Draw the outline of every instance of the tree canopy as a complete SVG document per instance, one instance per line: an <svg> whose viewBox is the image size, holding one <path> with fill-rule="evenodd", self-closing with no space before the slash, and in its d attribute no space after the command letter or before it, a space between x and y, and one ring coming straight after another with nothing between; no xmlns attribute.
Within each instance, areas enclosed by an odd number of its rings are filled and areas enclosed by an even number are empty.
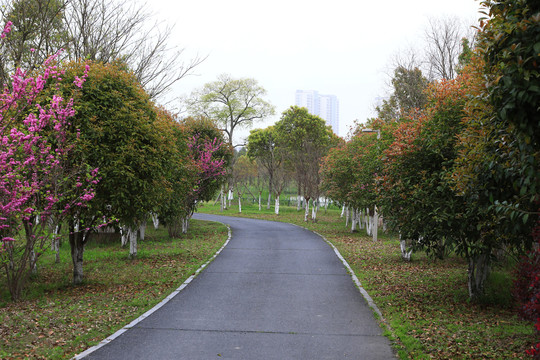
<svg viewBox="0 0 540 360"><path fill-rule="evenodd" d="M236 129L250 127L255 122L274 114L274 107L268 102L264 98L266 91L255 79L247 78L236 79L226 74L221 74L216 81L206 84L201 88L193 91L188 99L186 99L186 105L189 113L194 116L204 116L215 121L224 133L230 146L235 146L234 134Z"/></svg>

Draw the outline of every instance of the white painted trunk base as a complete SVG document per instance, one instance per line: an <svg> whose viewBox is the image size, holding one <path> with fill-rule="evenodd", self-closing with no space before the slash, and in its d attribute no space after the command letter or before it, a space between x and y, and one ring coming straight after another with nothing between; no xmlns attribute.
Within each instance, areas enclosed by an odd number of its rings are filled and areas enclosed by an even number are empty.
<svg viewBox="0 0 540 360"><path fill-rule="evenodd" d="M153 224L155 230L156 228L156 231L159 227L159 219L157 214L153 213L151 213L151 217Z"/></svg>

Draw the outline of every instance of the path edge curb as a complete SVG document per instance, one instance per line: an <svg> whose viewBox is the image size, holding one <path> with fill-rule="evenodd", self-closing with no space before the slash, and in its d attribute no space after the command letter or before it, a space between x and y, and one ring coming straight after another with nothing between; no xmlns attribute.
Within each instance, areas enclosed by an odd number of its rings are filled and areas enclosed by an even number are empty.
<svg viewBox="0 0 540 360"><path fill-rule="evenodd" d="M73 360L79 360L84 358L95 351L109 343L133 327L156 311L167 303L173 298L198 276L222 251L230 241L232 236L231 226L218 221L208 220L199 220L202 221L209 221L219 223L225 225L228 231L228 238L219 250L206 262L202 265L175 290L172 292L160 302L140 316L122 328L106 338L99 343L78 354L71 358Z"/></svg>

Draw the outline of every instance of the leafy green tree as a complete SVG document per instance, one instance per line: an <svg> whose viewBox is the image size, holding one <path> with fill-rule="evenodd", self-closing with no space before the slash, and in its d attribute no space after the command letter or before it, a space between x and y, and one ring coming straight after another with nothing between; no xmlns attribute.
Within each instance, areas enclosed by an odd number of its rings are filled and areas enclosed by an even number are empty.
<svg viewBox="0 0 540 360"><path fill-rule="evenodd" d="M230 146L234 148L234 131L239 128L247 127L251 127L255 121L261 120L269 116L274 114L274 107L263 98L266 94L266 90L258 84L255 79L245 78L235 79L226 74L221 74L216 81L205 84L203 87L192 92L190 96L186 101L186 105L190 114L196 116L204 116L215 121L224 133Z"/></svg>
<svg viewBox="0 0 540 360"><path fill-rule="evenodd" d="M155 107L134 76L120 62L111 64L72 62L65 66L64 84L69 88L85 71L89 74L80 97L76 99L77 113L72 122L72 131L80 135L80 143L75 150L73 161L86 163L98 169L102 180L96 186L96 195L91 204L91 211L70 223L70 242L74 267L74 283L82 282L82 266L84 246L89 238L89 230L95 222L100 221L100 214L111 214L134 233L130 238L130 257L136 256L137 231L146 219L149 213L157 209L161 199L167 196L166 170L168 160L163 150L163 139L156 125L157 116Z"/></svg>
<svg viewBox="0 0 540 360"><path fill-rule="evenodd" d="M166 175L165 175L167 187L166 196L160 202L155 212L166 226L170 237L175 238L180 237L181 232L187 232L187 222L192 212L192 194L197 185L197 176L196 167L194 161L190 155L188 144L189 140L188 132L185 126L176 121L172 115L164 109L158 109L158 115L156 121L156 126L163 139L163 143L160 150L165 152L164 156L167 160Z"/></svg>
<svg viewBox="0 0 540 360"><path fill-rule="evenodd" d="M427 98L425 91L429 83L418 67L408 69L403 66L399 66L394 70L394 74L392 81L393 92L388 100L384 100L382 105L376 108L379 118L387 122L398 121L401 117L414 110L423 108L426 104Z"/></svg>
<svg viewBox="0 0 540 360"><path fill-rule="evenodd" d="M239 213L243 212L242 211L242 200L243 196L246 192L251 193L250 188L253 182L257 175L257 166L255 162L245 154L239 156L235 162L233 170L233 179L235 188L237 193L239 209Z"/></svg>
<svg viewBox="0 0 540 360"><path fill-rule="evenodd" d="M483 214L479 212L475 202L454 192L451 178L455 168L459 150L457 140L464 127L465 106L471 86L470 77L464 74L454 80L437 82L432 85L428 94L428 105L420 115L400 124L394 134L395 140L385 154L386 158L380 184L379 197L383 214L390 225L398 229L404 239L412 239L412 249L422 249L435 256L443 257L447 251L453 250L465 257L469 264L468 274L469 294L473 300L482 295L485 281L489 272L492 252L500 247L500 241L493 233L480 226Z"/></svg>
<svg viewBox="0 0 540 360"><path fill-rule="evenodd" d="M382 160L383 152L392 141L393 129L396 123L386 123L379 119L373 121L373 125L379 132L376 139L375 134L363 132L364 128L360 125L349 141L340 143L337 147L332 148L322 162L321 171L323 189L329 197L345 205L353 211L352 225L351 230L355 231L361 213L367 209L374 215L375 207L379 207L377 196L377 185L382 168Z"/></svg>
<svg viewBox="0 0 540 360"><path fill-rule="evenodd" d="M538 120L540 113L538 105L540 101L540 5L534 1L495 1L488 0L481 3L487 7L492 18L485 24L480 35L479 46L482 50L485 62L484 72L489 76L489 85L481 95L488 95L495 114L490 120L490 124L500 130L498 145L508 149L505 154L501 154L497 162L504 166L496 176L498 181L510 181L515 191L510 194L497 196L499 209L522 220L523 227L508 229L529 234L535 219L529 219L528 213L535 213L537 207L534 203L539 200L540 184L540 124ZM506 139L514 139L508 145Z"/></svg>
<svg viewBox="0 0 540 360"><path fill-rule="evenodd" d="M507 251L521 253L532 246L532 228L538 217L539 149L538 107L540 90L538 66L540 60L535 45L540 39L540 33L537 25L540 20L538 4L528 1L483 1L483 5L488 9L491 20L482 22L477 56L473 56L468 70L473 79L469 92L469 99L465 107L464 129L460 135L460 155L453 175L455 191L476 207L475 212L479 217L477 226L482 232L472 252L492 254L491 249L504 247Z"/></svg>
<svg viewBox="0 0 540 360"><path fill-rule="evenodd" d="M275 129L272 125L264 129L256 129L251 131L247 142L248 155L251 159L255 159L266 171L268 175L268 187L269 193L267 205L267 209L270 209L271 197L273 190L274 175L282 165L283 161L283 157L276 141L276 136Z"/></svg>
<svg viewBox="0 0 540 360"><path fill-rule="evenodd" d="M321 160L328 152L330 148L338 144L339 139L326 124L324 120L316 116L309 113L306 108L301 108L297 106L291 106L288 110L284 111L281 118L275 125L276 137L277 141L287 154L287 165L294 170L299 183L299 187L306 202L306 206L305 221L307 221L309 210L309 205L310 198L313 202L312 221L316 221L317 202L321 194L320 184L321 180L319 170Z"/></svg>

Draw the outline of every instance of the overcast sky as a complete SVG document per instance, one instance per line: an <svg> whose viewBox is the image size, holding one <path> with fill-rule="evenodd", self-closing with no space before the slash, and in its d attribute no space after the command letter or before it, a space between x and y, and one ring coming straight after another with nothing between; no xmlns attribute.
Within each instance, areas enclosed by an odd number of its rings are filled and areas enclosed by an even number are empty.
<svg viewBox="0 0 540 360"><path fill-rule="evenodd" d="M275 0L266 2L249 0L152 0L147 6L156 13L156 17L174 26L173 41L185 50L186 59L197 54L209 57L194 70L197 75L181 80L175 87L171 96L189 94L192 90L216 79L219 74L227 73L236 78L247 77L256 79L268 92L267 98L276 108L276 116L253 127L265 127L278 120L281 113L294 103L296 89L316 90L320 93L336 95L340 103L340 136L345 136L356 118L361 122L374 115L375 97L387 95L388 70L393 55L412 47L421 48L429 18L456 16L474 25L479 17L479 2L475 0L326 0Z"/></svg>

